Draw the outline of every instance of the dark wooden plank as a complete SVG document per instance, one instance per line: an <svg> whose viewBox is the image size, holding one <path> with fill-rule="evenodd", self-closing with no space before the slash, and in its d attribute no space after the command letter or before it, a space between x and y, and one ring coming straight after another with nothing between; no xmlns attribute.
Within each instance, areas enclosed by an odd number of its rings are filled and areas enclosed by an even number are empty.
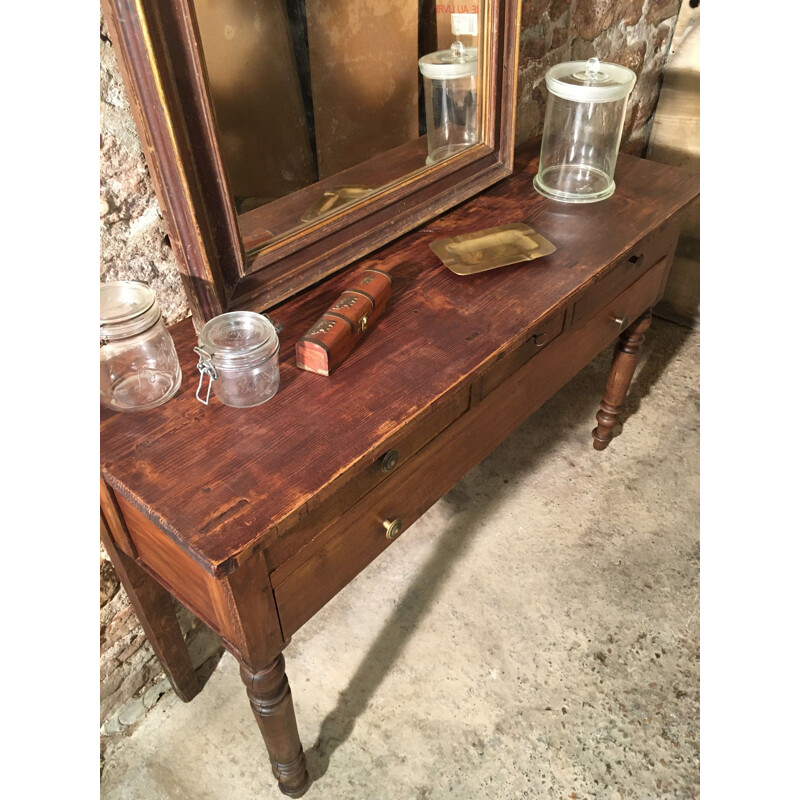
<svg viewBox="0 0 800 800"><path fill-rule="evenodd" d="M506 353L519 348L546 315L573 302L637 244L686 207L699 194L697 175L621 154L617 168L617 192L607 202L572 207L543 199L530 186L538 160L493 189L274 310L274 317L285 326L281 336L281 389L270 402L249 410L200 405L195 398L194 330L188 320L172 329L184 372L184 383L176 397L164 406L138 414L110 414L102 423L101 465L106 480L207 570L222 574L273 539L281 523L304 508L312 499L333 491L378 457L396 432L419 424L454 392L475 380ZM370 264L393 272L393 300L376 328L330 378L318 376L292 367L295 342L351 282L353 272ZM514 220L527 223L554 243L558 250L546 258L464 278L451 274L430 251L429 242L442 236L476 230Z"/></svg>

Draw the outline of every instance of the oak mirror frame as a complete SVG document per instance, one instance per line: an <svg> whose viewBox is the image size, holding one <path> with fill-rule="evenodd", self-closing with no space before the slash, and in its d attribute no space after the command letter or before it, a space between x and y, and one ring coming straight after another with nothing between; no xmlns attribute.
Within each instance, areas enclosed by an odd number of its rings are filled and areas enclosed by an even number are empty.
<svg viewBox="0 0 800 800"><path fill-rule="evenodd" d="M310 223L270 243L244 241L221 151L193 0L102 0L103 10L146 159L178 262L196 328L218 314L237 309L264 311L501 180L512 172L520 0L486 0L479 77L484 99L481 106L483 141L441 162L413 172L371 193L367 198Z"/></svg>

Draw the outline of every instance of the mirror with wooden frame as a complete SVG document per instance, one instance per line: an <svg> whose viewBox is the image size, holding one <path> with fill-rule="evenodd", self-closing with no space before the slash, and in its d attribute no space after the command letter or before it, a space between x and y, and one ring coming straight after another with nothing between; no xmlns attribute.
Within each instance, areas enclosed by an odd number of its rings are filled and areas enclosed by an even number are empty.
<svg viewBox="0 0 800 800"><path fill-rule="evenodd" d="M197 325L231 309L264 310L502 179L512 168L520 0L472 0L466 3L438 4L430 0L401 0L389 5L359 0L101 0L126 89Z"/></svg>

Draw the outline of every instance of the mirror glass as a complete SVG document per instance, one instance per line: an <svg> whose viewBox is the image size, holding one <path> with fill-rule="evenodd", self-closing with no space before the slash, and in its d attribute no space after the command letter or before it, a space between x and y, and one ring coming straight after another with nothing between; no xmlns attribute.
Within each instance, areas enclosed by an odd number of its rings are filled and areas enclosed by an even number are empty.
<svg viewBox="0 0 800 800"><path fill-rule="evenodd" d="M480 83L483 59L485 1L383 0L193 0L215 113L222 156L231 185L245 249L251 253L290 233L368 198L374 192L482 142L483 99Z"/></svg>

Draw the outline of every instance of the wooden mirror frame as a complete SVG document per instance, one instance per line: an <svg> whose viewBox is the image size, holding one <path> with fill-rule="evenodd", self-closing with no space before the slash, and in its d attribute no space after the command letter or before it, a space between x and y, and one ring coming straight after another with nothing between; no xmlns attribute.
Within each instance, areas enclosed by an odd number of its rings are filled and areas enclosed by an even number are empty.
<svg viewBox="0 0 800 800"><path fill-rule="evenodd" d="M497 182L512 171L515 115L520 0L486 0L487 56L481 66L482 86L493 88L494 101L483 105L484 141L447 160L377 190L369 198L279 238L254 254L246 251L241 238L231 190L221 152L192 0L101 0L132 112L197 325L219 314L236 309L265 310Z"/></svg>

